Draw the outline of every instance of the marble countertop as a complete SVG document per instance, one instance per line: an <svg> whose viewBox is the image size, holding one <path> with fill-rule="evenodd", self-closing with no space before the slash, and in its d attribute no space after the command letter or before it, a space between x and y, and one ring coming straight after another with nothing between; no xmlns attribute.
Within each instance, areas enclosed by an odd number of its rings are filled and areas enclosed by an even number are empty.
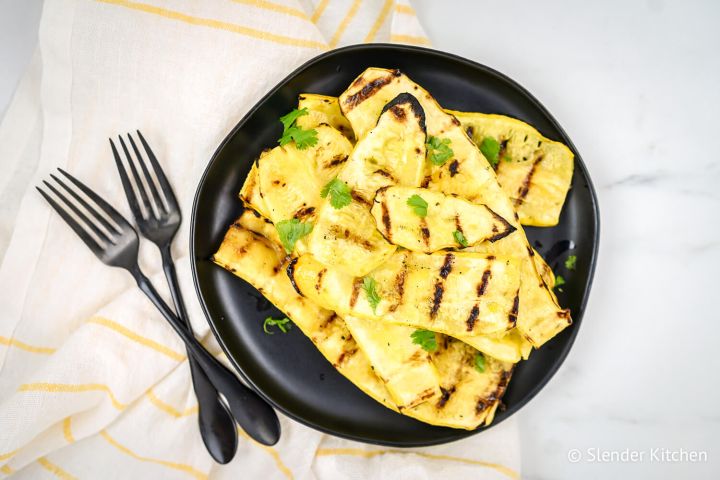
<svg viewBox="0 0 720 480"><path fill-rule="evenodd" d="M517 414L520 425L524 479L588 478L716 478L720 470L720 385L717 380L720 358L714 350L720 335L720 310L714 310L714 296L720 283L713 274L720 266L720 194L715 187L720 181L720 157L712 147L720 104L720 28L720 3L695 1L518 2L414 0L416 10L436 48L455 53L500 70L526 87L550 110L571 137L589 169L599 197L602 224L599 261L593 289L582 326L573 349L559 372L537 397ZM33 50L41 1L0 2L0 115L4 110Z"/></svg>

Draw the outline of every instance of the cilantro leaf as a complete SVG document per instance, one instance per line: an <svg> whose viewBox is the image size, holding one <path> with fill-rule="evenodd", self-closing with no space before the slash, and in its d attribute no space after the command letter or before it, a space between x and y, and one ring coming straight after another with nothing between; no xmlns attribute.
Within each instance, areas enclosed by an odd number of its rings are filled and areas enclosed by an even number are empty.
<svg viewBox="0 0 720 480"><path fill-rule="evenodd" d="M376 281L371 277L364 277L362 287L367 297L367 299L374 312L380 302L381 298L376 290Z"/></svg>
<svg viewBox="0 0 720 480"><path fill-rule="evenodd" d="M469 244L468 244L467 240L462 232L458 230L457 230L453 232L453 235L458 244L459 244L463 247L468 247Z"/></svg>
<svg viewBox="0 0 720 480"><path fill-rule="evenodd" d="M485 137L482 141L479 148L481 152L492 166L495 167L499 161L500 144L492 137Z"/></svg>
<svg viewBox="0 0 720 480"><path fill-rule="evenodd" d="M351 191L348 185L344 182L336 177L324 186L321 191L321 197L325 198L330 194L330 203L334 209L340 209L350 204L351 202Z"/></svg>
<svg viewBox="0 0 720 480"><path fill-rule="evenodd" d="M285 220L278 222L275 226L281 241L287 253L291 253L294 249L296 242L301 238L311 233L313 227L312 223L306 222L305 223L301 222L296 218Z"/></svg>
<svg viewBox="0 0 720 480"><path fill-rule="evenodd" d="M293 140L299 150L303 150L308 147L316 145L318 141L317 132L315 129L306 130L296 126L292 126L284 131L283 136L277 141L282 147Z"/></svg>
<svg viewBox="0 0 720 480"><path fill-rule="evenodd" d="M474 361L474 365L476 369L480 372L484 372L485 370L485 358L483 354L479 352L475 355Z"/></svg>
<svg viewBox="0 0 720 480"><path fill-rule="evenodd" d="M277 326L279 330L283 333L287 333L291 327L290 319L286 317L281 319L274 319L271 317L267 317L264 321L263 325L263 329L266 334L272 335L275 333L268 328L271 326Z"/></svg>
<svg viewBox="0 0 720 480"><path fill-rule="evenodd" d="M448 159L452 158L454 153L450 146L451 141L447 138L441 139L438 137L430 136L426 145L427 150L430 162L434 165L441 166L446 163Z"/></svg>
<svg viewBox="0 0 720 480"><path fill-rule="evenodd" d="M427 217L427 212L428 204L423 198L416 194L409 197L406 204L413 208L415 214L421 217Z"/></svg>
<svg viewBox="0 0 720 480"><path fill-rule="evenodd" d="M566 284L565 280L562 276L558 275L557 275L555 279L555 283L554 288L559 289L557 290L561 292L563 291L562 288L557 288L560 287Z"/></svg>
<svg viewBox="0 0 720 480"><path fill-rule="evenodd" d="M287 131L295 122L299 117L309 114L307 107L302 109L295 109L290 112L279 119L283 125L285 131Z"/></svg>
<svg viewBox="0 0 720 480"><path fill-rule="evenodd" d="M569 255L565 261L565 267L569 270L575 270L576 268L577 257L574 255Z"/></svg>
<svg viewBox="0 0 720 480"><path fill-rule="evenodd" d="M432 352L437 350L437 342L435 333L431 331L422 329L416 329L411 335L412 340L414 344L417 344L427 352Z"/></svg>

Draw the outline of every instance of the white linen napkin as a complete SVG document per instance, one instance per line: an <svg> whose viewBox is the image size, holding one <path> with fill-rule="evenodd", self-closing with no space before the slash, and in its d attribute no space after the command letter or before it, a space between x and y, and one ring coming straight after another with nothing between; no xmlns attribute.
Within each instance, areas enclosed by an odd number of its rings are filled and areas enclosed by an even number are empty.
<svg viewBox="0 0 720 480"><path fill-rule="evenodd" d="M226 466L215 465L203 446L197 427L197 406L182 343L125 272L103 266L32 188L57 167L67 168L130 217L105 138L140 127L160 158L187 219L197 182L217 144L263 94L300 64L330 48L346 44L377 41L430 44L408 1L378 0L205 0L46 0L41 23L38 51L0 127L0 223L0 254L9 240L0 271L0 473L18 478L106 478L361 479L518 478L519 446L516 424L512 419L482 434L445 446L403 450L369 446L324 435L281 416L282 438L275 447L262 447L242 435L236 459ZM219 353L194 294L188 261L188 222L184 223L173 248L195 333L214 352ZM141 248L141 264L162 292L167 293L156 248L145 242Z"/></svg>

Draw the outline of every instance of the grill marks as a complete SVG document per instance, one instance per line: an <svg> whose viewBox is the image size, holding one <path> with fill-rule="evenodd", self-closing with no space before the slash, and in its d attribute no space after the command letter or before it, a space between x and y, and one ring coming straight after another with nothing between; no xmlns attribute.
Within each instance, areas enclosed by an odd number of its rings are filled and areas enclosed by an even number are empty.
<svg viewBox="0 0 720 480"><path fill-rule="evenodd" d="M449 167L450 176L453 177L458 173L459 165L458 159L454 159L449 165L448 169Z"/></svg>
<svg viewBox="0 0 720 480"><path fill-rule="evenodd" d="M440 387L441 393L441 397L436 404L437 408L441 409L445 406L448 401L450 397L456 390L456 386L454 385L447 389Z"/></svg>
<svg viewBox="0 0 720 480"><path fill-rule="evenodd" d="M489 265L484 272L481 278L481 282L479 284L477 288L477 296L480 297L484 295L486 291L490 279L492 275L491 267Z"/></svg>
<svg viewBox="0 0 720 480"><path fill-rule="evenodd" d="M388 84L392 81L393 77L392 75L387 75L389 76L380 77L367 83L357 92L347 97L344 103L348 111L356 107L376 93L380 89ZM359 78L355 83L359 82L358 85L362 83L363 79Z"/></svg>
<svg viewBox="0 0 720 480"><path fill-rule="evenodd" d="M353 283L353 286L351 296L349 302L350 307L354 307L357 301L362 283L362 279L360 278L356 278Z"/></svg>
<svg viewBox="0 0 720 480"><path fill-rule="evenodd" d="M302 219L311 215L315 212L315 207L309 206L311 207L303 207L298 210L293 216L293 217L298 219Z"/></svg>
<svg viewBox="0 0 720 480"><path fill-rule="evenodd" d="M430 245L429 244L430 237L431 233L427 224L427 222L425 218L421 218L420 221L420 230L423 241L426 246Z"/></svg>
<svg viewBox="0 0 720 480"><path fill-rule="evenodd" d="M322 283L323 281L324 275L327 271L327 268L323 268L323 269L319 271L317 277L315 287L316 291L319 293L322 287Z"/></svg>
<svg viewBox="0 0 720 480"><path fill-rule="evenodd" d="M472 331L477 320L479 313L479 308L478 304L475 304L471 310L470 314L467 319L466 321L467 327L467 331L470 332Z"/></svg>
<svg viewBox="0 0 720 480"><path fill-rule="evenodd" d="M534 161L532 165L530 170L518 190L517 197L514 202L517 207L522 204L530 189L532 178L536 171L538 164L543 160L543 156L541 153Z"/></svg>
<svg viewBox="0 0 720 480"><path fill-rule="evenodd" d="M444 262L439 272L440 278L435 282L433 299L430 311L431 319L436 316L442 302L444 291L444 283L451 272L455 257L452 253L445 256Z"/></svg>
<svg viewBox="0 0 720 480"><path fill-rule="evenodd" d="M381 204L382 220L386 233L386 237L389 242L392 242L392 228L390 216L387 204L387 200L384 196Z"/></svg>
<svg viewBox="0 0 720 480"><path fill-rule="evenodd" d="M336 361L333 365L336 369L337 368L358 352L358 348L356 345L355 347L345 350L341 353ZM349 340L353 337L349 337L348 340Z"/></svg>
<svg viewBox="0 0 720 480"><path fill-rule="evenodd" d="M347 240L362 247L367 250L372 250L373 246L371 242L367 239L358 235L346 228L343 229L340 225L334 225L330 228L330 232L338 238L342 238Z"/></svg>
<svg viewBox="0 0 720 480"><path fill-rule="evenodd" d="M519 309L519 288L514 299L512 308L508 316L508 320L510 324L514 327L516 323Z"/></svg>
<svg viewBox="0 0 720 480"><path fill-rule="evenodd" d="M483 274L477 288L477 293L478 299L485 294L490 280L492 276L491 265L488 265ZM466 321L467 331L472 333L479 315L479 303L475 303ZM491 263L494 257L488 257L488 261Z"/></svg>
<svg viewBox="0 0 720 480"><path fill-rule="evenodd" d="M334 156L329 162L324 165L324 168L331 168L342 164L346 162L348 158L348 156L339 154L339 155Z"/></svg>
<svg viewBox="0 0 720 480"><path fill-rule="evenodd" d="M390 312L394 312L403 302L404 291L407 274L407 266L404 262L401 269L398 273L395 279L394 287L397 294L397 301L389 309Z"/></svg>

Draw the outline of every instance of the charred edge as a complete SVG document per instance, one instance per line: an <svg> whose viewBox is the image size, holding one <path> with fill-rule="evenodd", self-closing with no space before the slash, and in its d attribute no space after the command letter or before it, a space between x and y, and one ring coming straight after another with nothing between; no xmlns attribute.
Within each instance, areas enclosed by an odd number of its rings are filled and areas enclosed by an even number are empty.
<svg viewBox="0 0 720 480"><path fill-rule="evenodd" d="M353 287L351 295L349 302L350 307L354 307L359 295L359 293L362 283L362 279L360 278L356 278L353 283Z"/></svg>
<svg viewBox="0 0 720 480"><path fill-rule="evenodd" d="M529 246L527 246L528 255L531 257L534 257L535 255L534 250Z"/></svg>
<svg viewBox="0 0 720 480"><path fill-rule="evenodd" d="M486 208L493 217L494 220L502 225L503 230L497 233L488 239L490 242L494 242L503 238L515 232L516 228L512 225L506 220L491 209L486 206Z"/></svg>
<svg viewBox="0 0 720 480"><path fill-rule="evenodd" d="M343 352L338 358L334 366L336 368L343 364L347 359L351 357L357 353L358 349L357 347L356 347L349 350Z"/></svg>
<svg viewBox="0 0 720 480"><path fill-rule="evenodd" d="M471 333L473 329L478 317L479 313L479 307L476 303L476 305L474 305L467 319L466 318L467 331Z"/></svg>
<svg viewBox="0 0 720 480"><path fill-rule="evenodd" d="M512 308L508 316L508 320L510 324L514 327L516 323L519 309L519 288L514 299Z"/></svg>
<svg viewBox="0 0 720 480"><path fill-rule="evenodd" d="M355 190L351 191L351 198L357 202L362 204L368 207L371 207L371 202L370 202L361 196L355 191L353 191Z"/></svg>
<svg viewBox="0 0 720 480"><path fill-rule="evenodd" d="M295 280L294 274L295 268L298 258L293 258L288 264L286 268L286 272L294 289L299 295L304 296L298 287Z"/></svg>
<svg viewBox="0 0 720 480"><path fill-rule="evenodd" d="M557 316L560 318L567 320L568 324L572 324L571 314L569 309L565 309L557 312Z"/></svg>
<svg viewBox="0 0 720 480"><path fill-rule="evenodd" d="M458 173L459 163L457 159L454 159L449 165L448 169L449 167L450 176L453 177Z"/></svg>
<svg viewBox="0 0 720 480"><path fill-rule="evenodd" d="M393 113L397 118L396 107L407 103L418 121L420 127L423 132L426 132L425 114L424 110L415 96L405 92L398 95L392 100L385 105L381 113L381 117L387 110L392 110ZM404 111L402 118L398 118L398 120L404 120Z"/></svg>
<svg viewBox="0 0 720 480"><path fill-rule="evenodd" d="M466 133L472 140L474 133L474 127L472 126L468 126L466 129Z"/></svg>
<svg viewBox="0 0 720 480"><path fill-rule="evenodd" d="M480 297L484 295L486 291L488 284L492 274L490 267L488 267L483 273L482 278L481 276L481 281L477 288L477 296Z"/></svg>
<svg viewBox="0 0 720 480"><path fill-rule="evenodd" d="M453 115L451 115L451 120L454 126L460 126L460 121Z"/></svg>
<svg viewBox="0 0 720 480"><path fill-rule="evenodd" d="M435 285L434 290L433 303L430 312L431 319L435 317L441 305L444 292L444 287L442 281L438 281Z"/></svg>
<svg viewBox="0 0 720 480"><path fill-rule="evenodd" d="M318 272L315 288L317 292L320 292L322 285L324 274L327 272L327 268L324 268Z"/></svg>
<svg viewBox="0 0 720 480"><path fill-rule="evenodd" d="M329 162L324 166L327 168L334 167L341 164L345 163L347 161L348 157L347 155L338 154L333 157L330 162Z"/></svg>
<svg viewBox="0 0 720 480"><path fill-rule="evenodd" d="M421 184L422 189L423 188L427 188L431 180L431 176L425 176Z"/></svg>
<svg viewBox="0 0 720 480"><path fill-rule="evenodd" d="M315 209L315 207L303 207L296 212L293 217L296 218L301 219L310 215L314 213Z"/></svg>
<svg viewBox="0 0 720 480"><path fill-rule="evenodd" d="M512 369L504 371L503 372L500 377L498 384L494 391L485 398L480 398L476 405L476 414L480 414L485 410L490 407L496 402L501 400L504 395L512 375L513 371Z"/></svg>
<svg viewBox="0 0 720 480"><path fill-rule="evenodd" d="M367 83L357 92L347 97L344 102L345 106L350 110L356 107L376 93L379 90L391 82L394 78L391 74L386 76L380 77ZM362 82L362 76L355 81L358 87Z"/></svg>
<svg viewBox="0 0 720 480"><path fill-rule="evenodd" d="M453 254L446 254L443 265L440 270L440 276L442 279L446 279L452 271L452 266L455 258Z"/></svg>
<svg viewBox="0 0 720 480"><path fill-rule="evenodd" d="M402 267L395 279L395 289L397 293L398 297L397 303L394 304L390 309L391 313L395 311L403 301L405 281L406 281L407 267L405 263L403 263Z"/></svg>
<svg viewBox="0 0 720 480"><path fill-rule="evenodd" d="M446 389L440 386L441 393L441 397L438 401L437 404L437 408L442 408L445 406L449 399L451 395L455 392L456 388L455 386L450 387L452 388Z"/></svg>
<svg viewBox="0 0 720 480"><path fill-rule="evenodd" d="M536 170L538 165L543 159L543 155L539 155L534 162L530 170L524 180L522 184L518 190L518 196L515 200L516 207L522 204L529 191L531 182Z"/></svg>
<svg viewBox="0 0 720 480"><path fill-rule="evenodd" d="M507 149L508 139L507 139L500 141L500 148L498 154L498 159L503 159L504 156Z"/></svg>

